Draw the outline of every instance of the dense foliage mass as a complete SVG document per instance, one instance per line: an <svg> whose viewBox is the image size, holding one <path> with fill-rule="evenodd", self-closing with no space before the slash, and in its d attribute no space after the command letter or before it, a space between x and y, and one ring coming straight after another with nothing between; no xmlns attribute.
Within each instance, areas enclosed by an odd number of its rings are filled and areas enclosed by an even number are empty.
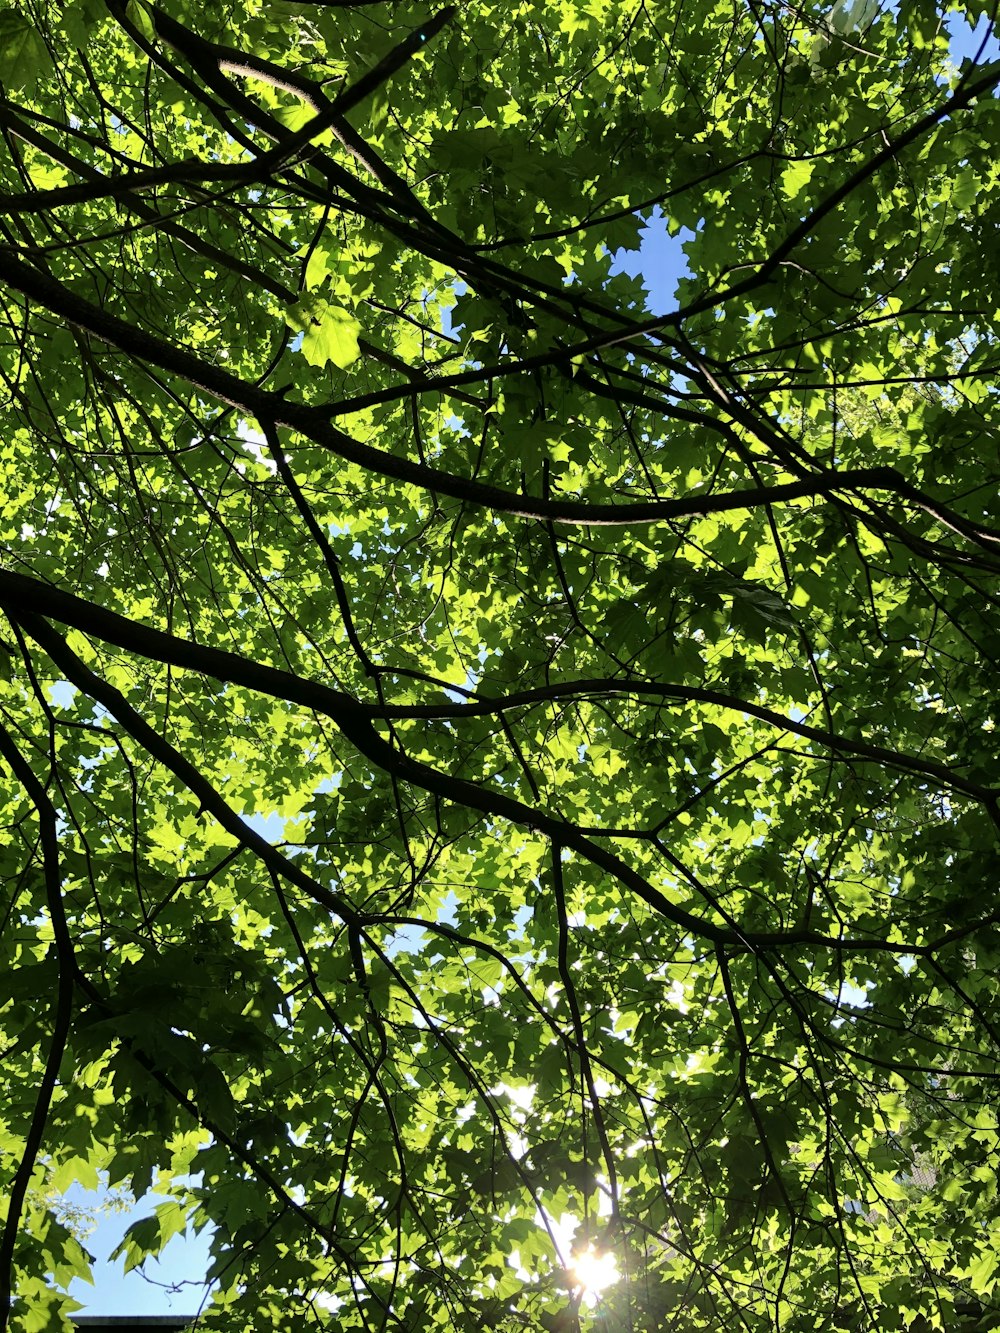
<svg viewBox="0 0 1000 1333"><path fill-rule="evenodd" d="M925 0L882 5L751 0L473 0L439 12L416 0L8 0L0 10L0 378L3 396L0 629L0 1162L6 1186L0 1249L0 1321L24 1331L57 1328L88 1256L51 1209L72 1180L158 1188L163 1201L123 1246L134 1266L186 1227L213 1229L205 1327L225 1329L929 1329L991 1318L1000 1262L997 1172L1000 472L994 325L1000 308L1000 64L950 58L944 10ZM687 256L670 314L650 316L640 282L611 269L658 208ZM570 1263L588 1248L613 1254L619 1281L587 1298ZM983 3L950 6L973 23Z"/></svg>

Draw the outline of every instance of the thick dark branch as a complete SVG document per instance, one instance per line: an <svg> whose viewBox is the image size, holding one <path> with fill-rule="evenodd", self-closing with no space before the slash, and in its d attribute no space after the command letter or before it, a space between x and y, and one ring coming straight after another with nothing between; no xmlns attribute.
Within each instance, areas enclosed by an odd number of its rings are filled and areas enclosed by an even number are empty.
<svg viewBox="0 0 1000 1333"><path fill-rule="evenodd" d="M14 1250L20 1222L33 1173L43 1145L46 1124L68 1038L72 1016L75 966L74 950L62 900L57 814L47 792L7 731L0 724L0 753L35 807L39 825L47 908L54 939L58 978L56 990L52 1000L52 1033L44 1069L39 1080L21 1159L9 1189L7 1214L0 1239L0 1333L8 1327L13 1291Z"/></svg>
<svg viewBox="0 0 1000 1333"><path fill-rule="evenodd" d="M257 55L207 41L189 29L183 28L154 7L158 23L173 34L174 45L185 54L212 90L229 104L233 100L231 90L219 75L235 75L256 79L301 98L318 114L323 114L337 140L400 204L404 211L460 245L459 239L440 226L399 174L380 157L346 119L344 98L333 101L325 93L323 83L297 71L291 71ZM454 15L453 6L441 12L387 56L367 78L385 80L411 56L419 43L425 42ZM274 118L256 113L264 129L275 129ZM240 96L238 110L253 113L254 107ZM356 95L358 84L344 95Z"/></svg>
<svg viewBox="0 0 1000 1333"><path fill-rule="evenodd" d="M969 79L970 70L960 81L953 94L940 105L920 118L894 139L887 141L881 151L865 162L813 209L772 253L750 281L752 287L767 282L774 272L817 227L826 217L837 210L858 187L889 163L898 159L904 149L958 111L967 107L979 96L992 90L1000 80L1000 72L994 71L977 79ZM738 284L721 295L720 300L742 293L746 284Z"/></svg>
<svg viewBox="0 0 1000 1333"><path fill-rule="evenodd" d="M559 840L633 891L655 911L694 935L738 947L745 940L676 906L622 859L591 841L571 825L508 796L440 772L400 752L378 734L356 701L323 686L312 686L293 675L245 661L235 655L204 648L140 626L131 634L132 621L94 607L96 623L114 631L112 642L141 653L163 662L205 672L224 682L248 686L292 702L304 703L331 718L355 747L380 770L399 781L407 781L446 800ZM29 610L21 599L7 596L5 580L22 578L0 571L0 604L45 651L68 680L88 696L99 701L152 757L173 772L230 835L254 852L265 864L332 910L346 923L358 925L361 919L345 901L315 881L244 822L197 769L137 713L118 690L95 675L38 612L44 608L37 600ZM61 593L63 612L47 611L84 632L102 634L79 610L89 604ZM72 621L66 617L65 610L77 611ZM149 652L155 643L162 651Z"/></svg>
<svg viewBox="0 0 1000 1333"><path fill-rule="evenodd" d="M56 209L109 198L131 208L136 208L137 192L167 184L218 184L230 188L258 183L271 175L267 166L262 171L259 159L248 162L228 163L206 162L196 157L161 166L104 176L95 170L86 172L89 178L85 183L15 195L0 195L0 216L18 216L32 214L47 214ZM162 219L160 224L167 230L171 225L167 219ZM81 165L75 163L73 169L83 175ZM56 156L46 147L46 155ZM154 210L146 216L157 217Z"/></svg>
<svg viewBox="0 0 1000 1333"><path fill-rule="evenodd" d="M633 324L629 329L588 339L575 345L570 352L575 356L626 342L644 335L653 335L668 329L680 329L685 321L706 311L717 308L766 284L781 265L823 220L843 204L857 188L883 167L898 157L904 149L957 111L966 108L978 97L994 88L1000 80L1000 73L995 71L969 83L964 78L954 93L936 108L922 117L863 164L813 209L756 268L747 278L719 291L708 293L676 311Z"/></svg>
<svg viewBox="0 0 1000 1333"><path fill-rule="evenodd" d="M642 525L680 518L754 509L759 506L869 486L895 490L897 475L890 467L818 473L809 478L772 487L679 499L639 501L628 504L606 504L534 498L428 467L357 442L325 421L323 409L287 401L282 394L251 385L186 349L160 339L81 298L53 278L29 265L10 249L0 248L0 279L58 317L134 357L175 374L207 394L256 418L292 429L343 458L381 476L407 483L429 492L526 519L584 526L617 526Z"/></svg>
<svg viewBox="0 0 1000 1333"><path fill-rule="evenodd" d="M189 182L201 171L205 179L212 179L220 164L206 164L195 161L178 163L166 168L152 168L108 177L47 138L19 117L6 105L0 105L0 118L10 133L30 144L49 158L86 179L85 184L15 196L0 195L0 216L50 212L54 208L91 199L109 197L138 217L155 225L159 233L173 237L188 249L223 269L228 269L285 302L295 302L297 294L263 270L216 246L172 218L163 216L154 204L141 198L136 189L171 180ZM135 188L129 188L128 181L136 182Z"/></svg>
<svg viewBox="0 0 1000 1333"><path fill-rule="evenodd" d="M336 117L341 116L362 102L396 74L430 40L450 21L456 11L453 5L441 9L419 28L411 32L368 71L324 107L301 129L287 139L280 150L283 156L287 153L295 154L328 128ZM204 42L154 4L148 4L149 9L158 36L186 56L202 77L220 71L220 57L211 43ZM124 27L131 28L125 5L118 0L107 0L109 10Z"/></svg>
<svg viewBox="0 0 1000 1333"><path fill-rule="evenodd" d="M198 672L311 709L332 719L350 743L377 768L396 780L407 782L446 801L537 832L575 852L629 889L653 910L694 937L733 948L757 949L798 945L855 949L876 948L896 953L921 952L913 946L880 941L831 939L811 931L745 932L711 923L677 906L623 859L594 842L574 825L498 791L441 772L403 753L378 733L372 723L378 711L339 691L225 651L198 645L143 625L26 576L0 570L0 605L39 643L72 683L108 708L152 756L171 769L228 831L279 873L325 904L345 921L362 922L348 904L312 879L246 825L195 768L137 714L119 692L101 680L69 650L67 642L40 617L48 616L154 661ZM979 799L992 799L992 793L979 793Z"/></svg>
<svg viewBox="0 0 1000 1333"><path fill-rule="evenodd" d="M961 792L979 801L994 805L1000 797L1000 790L966 780L945 764L892 750L862 740L838 735L828 730L786 717L762 706L711 688L608 677L555 683L509 694L499 698L474 698L467 703L435 705L366 706L367 715L385 720L423 719L456 721L468 716L499 716L508 711L569 699L605 698L610 694L669 701L706 703L754 717L782 731L801 736L842 754L933 779L946 788Z"/></svg>
<svg viewBox="0 0 1000 1333"><path fill-rule="evenodd" d="M365 722L366 710L351 696L323 684L308 681L291 673L246 659L234 653L188 641L129 619L103 607L34 579L0 568L0 604L18 620L34 614L53 619L149 660L208 675L321 713L340 725L353 717Z"/></svg>
<svg viewBox="0 0 1000 1333"><path fill-rule="evenodd" d="M211 814L226 832L254 854L274 873L284 877L349 925L358 926L360 917L343 898L321 884L249 826L229 805L208 780L164 737L150 726L132 707L117 688L97 676L69 647L66 641L39 615L21 611L11 613L16 622L44 650L68 681L88 697L100 703L150 756L173 773L198 800L203 810Z"/></svg>

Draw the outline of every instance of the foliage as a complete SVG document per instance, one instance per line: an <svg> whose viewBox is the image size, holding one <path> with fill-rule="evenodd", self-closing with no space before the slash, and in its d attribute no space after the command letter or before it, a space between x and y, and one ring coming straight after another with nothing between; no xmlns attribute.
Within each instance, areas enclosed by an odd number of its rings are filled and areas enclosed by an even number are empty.
<svg viewBox="0 0 1000 1333"><path fill-rule="evenodd" d="M122 1185L110 1190L95 1172L91 1175L78 1159L63 1167L71 1181L78 1181L80 1176L89 1176L89 1187L83 1192L72 1193L62 1189L51 1179L48 1184L46 1203L58 1222L66 1226L79 1242L86 1241L98 1228L106 1218L115 1213L128 1213L135 1205L136 1201L127 1187Z"/></svg>
<svg viewBox="0 0 1000 1333"><path fill-rule="evenodd" d="M1000 65L950 61L942 11L926 0L848 6L756 0L473 0L439 13L418 0L7 0L0 6L2 491L0 1145L7 1214L0 1240L0 1307L21 1331L57 1327L88 1255L53 1211L45 1183L95 1177L164 1196L123 1247L132 1266L188 1227L214 1229L208 1328L269 1329L931 1329L993 1311L1000 1266L997 1173L1000 561L997 369ZM672 314L649 316L640 284L612 267L657 208L688 257ZM589 1306L570 1272L565 1217L577 1222L575 1246L613 1250L622 1279Z"/></svg>

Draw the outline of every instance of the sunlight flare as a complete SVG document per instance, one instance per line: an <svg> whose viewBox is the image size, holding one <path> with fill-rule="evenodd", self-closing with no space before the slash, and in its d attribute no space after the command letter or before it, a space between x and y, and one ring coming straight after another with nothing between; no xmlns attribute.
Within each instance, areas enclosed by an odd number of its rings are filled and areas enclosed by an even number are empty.
<svg viewBox="0 0 1000 1333"><path fill-rule="evenodd" d="M591 1245L574 1257L570 1267L570 1272L582 1294L583 1302L588 1305L595 1305L605 1290L621 1278L617 1263L617 1257L610 1251L598 1251Z"/></svg>

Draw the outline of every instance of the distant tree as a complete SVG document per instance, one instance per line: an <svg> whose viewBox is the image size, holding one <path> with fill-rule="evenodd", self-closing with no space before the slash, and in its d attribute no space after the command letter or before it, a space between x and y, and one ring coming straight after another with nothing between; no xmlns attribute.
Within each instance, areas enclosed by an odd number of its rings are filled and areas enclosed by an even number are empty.
<svg viewBox="0 0 1000 1333"><path fill-rule="evenodd" d="M0 382L0 610L0 1171L0 1321L26 1332L59 1328L87 1254L55 1215L47 1180L107 1179L164 1198L122 1246L133 1266L188 1227L213 1229L207 1327L238 1329L917 1329L950 1327L963 1310L994 1320L998 1263L1000 464L995 327L1000 307L1000 64L951 62L943 9L926 0L827 6L778 0L472 0L451 9L363 0L0 0ZM639 281L611 271L657 209L687 257L671 314L650 316ZM588 1246L620 1275L602 1291L582 1291ZM971 0L948 11L973 23L987 8Z"/></svg>
<svg viewBox="0 0 1000 1333"><path fill-rule="evenodd" d="M137 1201L125 1185L108 1188L95 1170L87 1182L89 1188L73 1194L60 1187L57 1173L53 1172L47 1181L45 1203L58 1223L66 1227L79 1242L86 1242L108 1216L118 1213L128 1213ZM72 1163L72 1180L77 1181L79 1169L78 1159Z"/></svg>

